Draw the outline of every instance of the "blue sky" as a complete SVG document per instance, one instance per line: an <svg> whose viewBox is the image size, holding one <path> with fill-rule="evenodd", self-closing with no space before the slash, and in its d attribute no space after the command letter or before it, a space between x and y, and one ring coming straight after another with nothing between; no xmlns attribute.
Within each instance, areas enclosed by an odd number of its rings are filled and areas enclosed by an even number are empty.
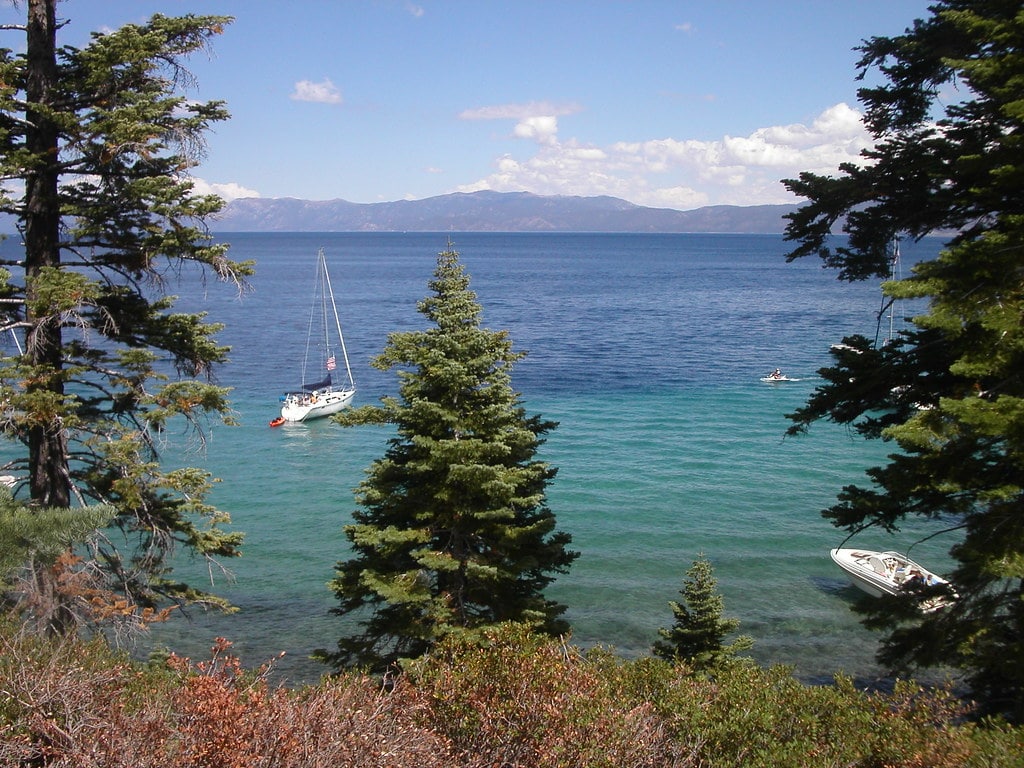
<svg viewBox="0 0 1024 768"><path fill-rule="evenodd" d="M150 15L219 14L236 18L214 42L212 55L198 54L187 62L199 81L193 97L225 100L233 118L210 133L206 158L193 172L199 186L230 198L249 196L380 202L486 189L569 195L612 195L643 205L683 209L719 204L745 205L794 202L778 181L807 169L826 173L857 154L867 140L860 125L854 47L867 37L898 35L917 18L927 17L929 0L529 0L295 0L63 0L57 15L68 21L60 42L82 46L89 33L145 21ZM19 22L25 10L3 0L0 23ZM7 30L0 46L20 47Z"/></svg>

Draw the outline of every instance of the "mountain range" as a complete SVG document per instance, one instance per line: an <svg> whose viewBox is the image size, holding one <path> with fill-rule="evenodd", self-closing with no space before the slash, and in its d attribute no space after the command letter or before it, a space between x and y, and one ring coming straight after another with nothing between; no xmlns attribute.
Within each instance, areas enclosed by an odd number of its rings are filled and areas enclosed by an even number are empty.
<svg viewBox="0 0 1024 768"><path fill-rule="evenodd" d="M744 233L781 233L785 226L784 214L795 210L796 205L710 206L688 211L640 206L610 196L544 196L523 192L506 193L481 191L470 193L456 193L415 200L362 204L341 200L315 201L290 198L241 198L230 201L211 227L218 232L316 231L320 232L429 231L530 232Z"/></svg>

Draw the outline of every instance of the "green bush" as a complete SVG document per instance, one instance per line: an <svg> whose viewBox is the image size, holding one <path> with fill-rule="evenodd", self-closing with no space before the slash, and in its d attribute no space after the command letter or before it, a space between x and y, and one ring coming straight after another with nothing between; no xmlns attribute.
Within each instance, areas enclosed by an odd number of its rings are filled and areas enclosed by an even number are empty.
<svg viewBox="0 0 1024 768"><path fill-rule="evenodd" d="M859 692L849 678L839 677L832 686L804 686L784 666L763 670L748 660L735 660L709 674L651 657L625 661L604 648L584 654L571 645L536 638L523 627L510 626L494 631L483 646L456 642L443 643L429 658L409 667L413 686L427 697L423 711L429 719L426 726L448 737L467 765L564 766L715 766L801 768L808 765L871 768L921 766L959 768L968 765L1012 766L1019 750L1020 729L979 729L963 721L963 706L950 692L899 681L891 694Z"/></svg>

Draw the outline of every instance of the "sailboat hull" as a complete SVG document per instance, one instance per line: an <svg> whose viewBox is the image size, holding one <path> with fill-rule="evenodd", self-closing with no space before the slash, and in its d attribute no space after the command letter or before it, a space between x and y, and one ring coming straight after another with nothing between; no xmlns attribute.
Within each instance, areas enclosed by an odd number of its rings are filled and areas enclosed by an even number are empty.
<svg viewBox="0 0 1024 768"><path fill-rule="evenodd" d="M290 422L301 422L329 416L338 413L350 404L355 394L355 389L345 389L341 390L319 391L307 395L289 394L286 398L281 410L281 417Z"/></svg>

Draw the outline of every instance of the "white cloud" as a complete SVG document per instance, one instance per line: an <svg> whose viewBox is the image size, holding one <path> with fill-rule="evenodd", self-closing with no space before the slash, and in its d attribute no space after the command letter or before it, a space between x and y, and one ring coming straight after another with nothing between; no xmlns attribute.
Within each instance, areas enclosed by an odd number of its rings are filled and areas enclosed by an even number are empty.
<svg viewBox="0 0 1024 768"><path fill-rule="evenodd" d="M635 142L619 142L603 147L558 138L558 120L549 112L527 110L526 105L483 108L465 119L517 119L513 136L535 142L536 150L528 159L516 159L507 153L495 160L495 171L487 177L460 187L459 191L493 190L498 191L530 191L538 194L611 195L644 205L685 209L716 204L746 205L795 202L795 198L779 183L782 178L795 178L802 171L832 174L842 161L861 161L860 152L871 144L858 112L844 103L823 110L809 125L795 124L760 128L745 136L726 136L710 141L664 138Z"/></svg>
<svg viewBox="0 0 1024 768"><path fill-rule="evenodd" d="M513 119L521 121L532 118L550 116L554 117L574 114L582 111L582 107L574 103L558 104L542 101L517 104L515 103L482 107L466 110L459 114L459 118L465 120L490 120Z"/></svg>
<svg viewBox="0 0 1024 768"><path fill-rule="evenodd" d="M405 6L406 11L411 15L416 18L422 18L425 14L425 10L422 6L408 2Z"/></svg>
<svg viewBox="0 0 1024 768"><path fill-rule="evenodd" d="M531 140L541 145L553 145L557 144L558 117L579 112L582 108L576 103L557 104L544 101L526 102L487 106L463 111L458 118L465 120L518 120L513 130L513 137Z"/></svg>
<svg viewBox="0 0 1024 768"><path fill-rule="evenodd" d="M293 100L319 103L336 104L342 103L342 97L338 88L327 78L318 83L306 80L296 82L294 90L290 96Z"/></svg>
<svg viewBox="0 0 1024 768"><path fill-rule="evenodd" d="M259 192L244 187L234 182L224 183L212 183L200 178L192 178L193 188L193 192L200 195L211 194L215 194L228 201L240 198L261 197Z"/></svg>
<svg viewBox="0 0 1024 768"><path fill-rule="evenodd" d="M538 116L536 117L528 117L519 122L515 127L514 134L517 138L524 138L533 140L540 144L554 144L557 140L557 118L553 116Z"/></svg>

